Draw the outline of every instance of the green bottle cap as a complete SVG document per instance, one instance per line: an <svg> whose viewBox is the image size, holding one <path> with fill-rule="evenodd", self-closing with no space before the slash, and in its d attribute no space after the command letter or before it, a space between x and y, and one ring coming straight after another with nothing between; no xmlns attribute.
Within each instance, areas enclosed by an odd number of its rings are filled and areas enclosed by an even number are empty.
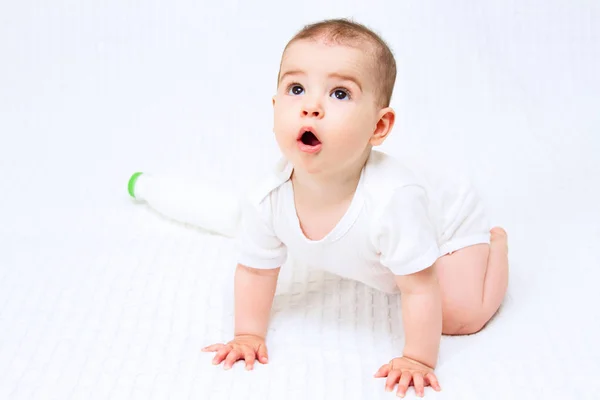
<svg viewBox="0 0 600 400"><path fill-rule="evenodd" d="M133 174L129 180L128 185L128 191L131 197L135 198L135 190L134 192L136 182L138 179L143 173L144 172L137 172Z"/></svg>

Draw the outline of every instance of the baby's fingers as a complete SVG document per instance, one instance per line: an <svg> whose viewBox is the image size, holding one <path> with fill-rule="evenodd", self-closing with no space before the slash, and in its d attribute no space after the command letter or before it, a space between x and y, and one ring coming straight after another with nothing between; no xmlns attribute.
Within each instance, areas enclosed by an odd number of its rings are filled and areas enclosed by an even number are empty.
<svg viewBox="0 0 600 400"><path fill-rule="evenodd" d="M418 396L423 397L424 395L424 378L422 374L420 373L415 373L413 377L413 383L415 391L417 395Z"/></svg>
<svg viewBox="0 0 600 400"><path fill-rule="evenodd" d="M213 364L216 365L221 363L233 348L229 345L223 345L222 347L218 349L216 354L214 358L213 359Z"/></svg>
<svg viewBox="0 0 600 400"><path fill-rule="evenodd" d="M250 349L251 350L246 350L244 353L244 357L246 365L246 369L248 370L252 370L253 368L256 357L254 351Z"/></svg>
<svg viewBox="0 0 600 400"><path fill-rule="evenodd" d="M266 364L268 361L268 355L267 350L265 345L261 344L258 349L257 352L259 361L264 364Z"/></svg>
<svg viewBox="0 0 600 400"><path fill-rule="evenodd" d="M441 391L441 388L435 374L434 374L430 372L425 377L429 384L433 389L437 391Z"/></svg>
<svg viewBox="0 0 600 400"><path fill-rule="evenodd" d="M378 378L381 377L387 377L390 370L390 365L388 364L384 364L386 365L381 366L379 370L375 373L374 377Z"/></svg>
<svg viewBox="0 0 600 400"><path fill-rule="evenodd" d="M217 351L225 345L222 343L217 343L219 344L215 344L202 348L201 351L206 352L212 352Z"/></svg>
<svg viewBox="0 0 600 400"><path fill-rule="evenodd" d="M404 397L412 379L412 373L409 371L404 371L399 381L397 391L397 396Z"/></svg>
<svg viewBox="0 0 600 400"><path fill-rule="evenodd" d="M231 368L235 362L241 358L241 352L235 349L232 349L227 356L225 361L224 364L224 369L227 369L226 370Z"/></svg>
<svg viewBox="0 0 600 400"><path fill-rule="evenodd" d="M385 385L385 390L389 392L391 392L398 381L398 380L401 375L401 371L399 370L392 370L388 373Z"/></svg>

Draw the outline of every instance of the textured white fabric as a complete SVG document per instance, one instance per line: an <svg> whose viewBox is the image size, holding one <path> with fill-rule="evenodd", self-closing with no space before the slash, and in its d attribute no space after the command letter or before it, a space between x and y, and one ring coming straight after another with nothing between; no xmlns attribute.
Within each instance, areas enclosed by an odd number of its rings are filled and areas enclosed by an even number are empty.
<svg viewBox="0 0 600 400"><path fill-rule="evenodd" d="M600 186L600 125L598 110L600 88L599 11L598 1L411 1L381 0L353 2L306 0L299 4L273 0L207 2L187 1L58 1L0 1L0 361L0 400L188 400L336 400L396 400L372 374L403 349L400 299L353 281L299 266L282 268L267 339L271 362L247 373L241 363L228 372L211 364L212 355L199 352L205 345L230 339L233 332L232 279L236 258L232 241L168 221L127 198L126 181L134 171L190 174L241 192L278 158L273 136L271 103L280 53L287 39L305 22L333 16L352 16L379 29L398 55L398 82L392 101L399 118L385 150L404 158L409 155L428 163L437 158L466 168L473 176L493 220L509 232L511 270L508 294L500 312L481 333L464 337L442 337L437 372L443 392L426 389L426 400L600 399L600 289ZM416 399L412 387L406 399Z"/></svg>
<svg viewBox="0 0 600 400"><path fill-rule="evenodd" d="M255 268L264 269L280 267L290 256L297 263L361 282L383 291L391 293L397 292L393 276L414 273L429 267L443 254L442 249L453 250L479 243L489 243L489 226L479 200L464 179L436 178L432 180L421 179L403 163L380 151L372 151L360 177L356 191L348 209L334 228L321 240L310 240L302 233L295 209L293 186L290 179L294 167L284 160L280 161L269 176L250 194L244 213L242 227L237 238L240 263ZM438 188L434 182L443 182Z"/></svg>

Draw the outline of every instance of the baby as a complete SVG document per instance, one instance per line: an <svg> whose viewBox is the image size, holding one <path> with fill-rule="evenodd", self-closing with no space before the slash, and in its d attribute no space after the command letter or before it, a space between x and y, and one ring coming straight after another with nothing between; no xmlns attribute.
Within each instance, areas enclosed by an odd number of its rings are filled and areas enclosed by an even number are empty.
<svg viewBox="0 0 600 400"><path fill-rule="evenodd" d="M507 236L502 228L490 229L477 196L467 183L440 184L420 177L401 162L371 148L382 144L393 128L396 113L389 106L396 75L396 64L391 51L379 36L361 24L342 19L324 21L306 26L286 46L281 61L276 93L273 98L275 138L284 156L270 176L252 192L245 207L238 237L239 258L235 276L235 337L229 342L207 346L203 351L216 351L213 363L229 369L237 360L244 359L247 369L252 369L255 359L264 364L268 359L265 339L280 267L288 257L390 293L401 292L405 345L400 357L393 358L376 372L375 377L387 377L385 388L390 392L398 382L397 394L403 398L410 384L421 397L426 386L441 390L435 373L441 335L462 335L475 333L482 329L499 308L507 288L508 275Z"/></svg>

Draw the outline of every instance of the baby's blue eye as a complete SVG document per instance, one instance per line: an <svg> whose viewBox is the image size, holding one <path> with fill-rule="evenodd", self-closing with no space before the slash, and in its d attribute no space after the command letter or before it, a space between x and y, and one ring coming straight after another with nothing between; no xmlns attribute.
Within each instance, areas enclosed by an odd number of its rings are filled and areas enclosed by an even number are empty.
<svg viewBox="0 0 600 400"><path fill-rule="evenodd" d="M291 86L288 92L288 94L298 95L302 94L304 90L301 86L297 85L292 85L294 86Z"/></svg>
<svg viewBox="0 0 600 400"><path fill-rule="evenodd" d="M345 90L341 89L337 89L333 91L332 94L336 98L340 100L344 100L349 99L349 93Z"/></svg>

